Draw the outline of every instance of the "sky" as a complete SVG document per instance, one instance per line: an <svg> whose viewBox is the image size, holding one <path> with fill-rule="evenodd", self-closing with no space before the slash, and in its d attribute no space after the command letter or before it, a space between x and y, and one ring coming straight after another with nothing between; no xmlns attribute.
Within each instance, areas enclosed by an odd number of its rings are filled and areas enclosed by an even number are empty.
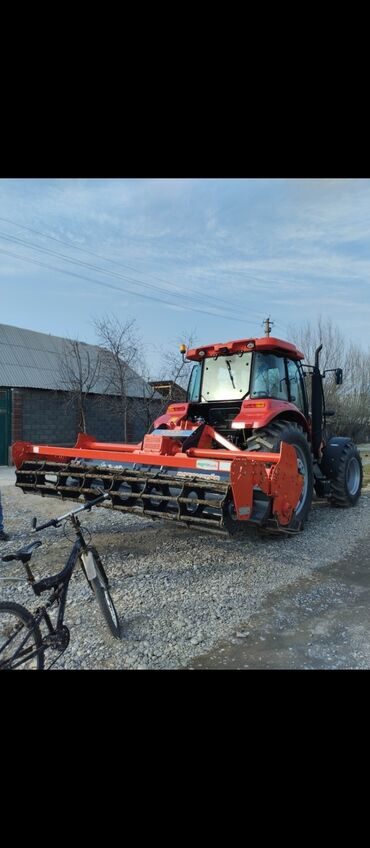
<svg viewBox="0 0 370 848"><path fill-rule="evenodd" d="M289 340L291 327L329 317L348 341L357 342L366 352L370 345L370 179L145 179L0 179L0 322L97 344L94 320L112 314L123 323L134 318L144 343L145 354L153 380L160 370L160 348L178 349L179 342L192 334L198 345L263 335L262 321L269 315L274 323L272 335Z"/></svg>

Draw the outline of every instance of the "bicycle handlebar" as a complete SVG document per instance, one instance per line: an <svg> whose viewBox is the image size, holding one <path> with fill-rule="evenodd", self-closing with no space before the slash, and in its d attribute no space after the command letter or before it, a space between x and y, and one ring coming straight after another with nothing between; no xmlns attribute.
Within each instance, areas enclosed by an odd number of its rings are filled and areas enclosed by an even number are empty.
<svg viewBox="0 0 370 848"><path fill-rule="evenodd" d="M33 518L32 525L32 531L37 532L52 526L57 527L65 520L74 515L82 511L89 510L95 505L108 498L110 496L105 492L101 494L100 493L99 497L65 514L40 525L37 525L37 517Z"/></svg>
<svg viewBox="0 0 370 848"><path fill-rule="evenodd" d="M57 527L58 525L58 521L57 519L53 519L41 525L37 525L37 521L36 517L34 517L32 523L32 530L33 532L37 532L40 530L42 530L51 526Z"/></svg>

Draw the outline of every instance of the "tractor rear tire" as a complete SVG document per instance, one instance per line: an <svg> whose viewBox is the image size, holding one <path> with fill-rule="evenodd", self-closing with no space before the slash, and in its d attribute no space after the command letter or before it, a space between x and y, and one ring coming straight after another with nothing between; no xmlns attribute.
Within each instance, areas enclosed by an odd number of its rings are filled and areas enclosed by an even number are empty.
<svg viewBox="0 0 370 848"><path fill-rule="evenodd" d="M331 501L332 505L342 507L349 507L355 505L361 493L363 473L361 458L357 449L353 443L349 442L344 448L339 461L339 466L335 478L331 478Z"/></svg>
<svg viewBox="0 0 370 848"><path fill-rule="evenodd" d="M282 440L296 448L299 466L304 478L303 488L301 498L288 525L283 528L287 530L293 530L302 529L310 511L313 493L313 464L311 450L306 435L303 430L296 422L281 419L273 422L263 429L254 431L253 435L248 440L248 451L254 451L259 450L279 453Z"/></svg>

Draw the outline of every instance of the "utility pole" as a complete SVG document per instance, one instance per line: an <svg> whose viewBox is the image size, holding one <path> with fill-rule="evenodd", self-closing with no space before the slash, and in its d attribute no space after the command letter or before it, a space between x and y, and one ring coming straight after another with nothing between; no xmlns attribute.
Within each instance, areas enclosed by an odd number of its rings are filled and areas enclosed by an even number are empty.
<svg viewBox="0 0 370 848"><path fill-rule="evenodd" d="M265 336L269 337L270 335L271 329L274 324L274 322L270 320L270 317L267 317L263 323L265 332Z"/></svg>

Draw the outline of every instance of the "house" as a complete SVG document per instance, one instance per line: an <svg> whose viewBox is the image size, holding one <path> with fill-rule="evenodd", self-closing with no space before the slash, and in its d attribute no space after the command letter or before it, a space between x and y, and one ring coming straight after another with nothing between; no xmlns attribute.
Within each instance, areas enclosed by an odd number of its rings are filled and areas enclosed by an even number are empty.
<svg viewBox="0 0 370 848"><path fill-rule="evenodd" d="M21 440L44 444L71 446L75 445L80 423L76 386L79 375L84 392L86 431L100 441L123 442L122 412L117 392L112 385L107 390L107 374L96 367L98 358L101 351L99 347L81 342L76 343L64 338L0 323L0 465L11 463L10 446L14 441ZM158 413L163 404L163 397L155 392L133 369L127 367L125 373L127 404L126 441L140 442L150 422ZM73 355L73 348L77 344L80 373ZM95 378L89 381L87 377L87 366Z"/></svg>
<svg viewBox="0 0 370 848"><path fill-rule="evenodd" d="M172 401L177 402L182 402L186 401L187 394L186 389L179 385L175 382L171 380L162 380L158 381L149 381L149 384L160 394L164 397Z"/></svg>

